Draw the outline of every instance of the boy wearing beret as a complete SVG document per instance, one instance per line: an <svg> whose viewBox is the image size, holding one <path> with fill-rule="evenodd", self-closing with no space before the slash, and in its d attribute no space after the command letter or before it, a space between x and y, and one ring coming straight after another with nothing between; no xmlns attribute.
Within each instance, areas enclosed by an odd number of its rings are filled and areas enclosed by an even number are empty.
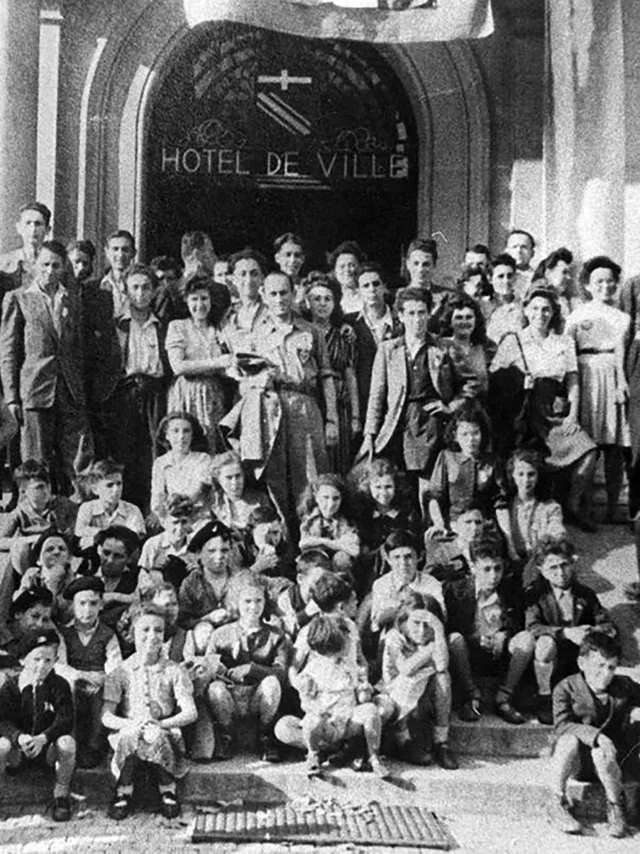
<svg viewBox="0 0 640 854"><path fill-rule="evenodd" d="M61 628L60 632L65 644L67 661L62 673L72 686L76 712L76 739L82 746L78 756L78 766L85 768L95 767L100 761L106 748L103 726L101 720L105 677L122 663L121 649L114 631L99 620L105 588L102 580L94 576L79 576L65 590L65 598L72 602L73 619L68 625Z"/></svg>
<svg viewBox="0 0 640 854"><path fill-rule="evenodd" d="M20 645L19 654L23 667L22 673L11 676L0 688L0 778L8 766L16 770L25 762L44 762L55 767L55 779L52 816L55 821L69 821L71 814L69 791L75 766L76 744L72 734L74 713L71 692L68 682L54 671L60 639L53 628L27 634Z"/></svg>
<svg viewBox="0 0 640 854"><path fill-rule="evenodd" d="M53 594L45 587L34 587L22 591L10 605L10 621L5 628L0 622L0 687L4 682L6 677L20 670L18 651L23 638L31 632L55 628L52 618L53 604Z"/></svg>

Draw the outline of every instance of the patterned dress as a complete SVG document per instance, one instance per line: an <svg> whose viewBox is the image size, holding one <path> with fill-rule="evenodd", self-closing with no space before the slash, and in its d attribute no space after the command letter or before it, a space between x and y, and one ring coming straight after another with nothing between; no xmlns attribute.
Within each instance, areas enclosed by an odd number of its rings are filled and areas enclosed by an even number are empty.
<svg viewBox="0 0 640 854"><path fill-rule="evenodd" d="M215 454L223 449L217 425L225 414L224 387L220 375L213 374L181 375L175 377L168 394L168 411L185 411L197 419L203 428L207 440L210 453ZM166 341L166 348L169 356L186 362L210 359L222 355L223 351L217 330L214 326L199 327L190 319L173 321L169 324Z"/></svg>
<svg viewBox="0 0 640 854"><path fill-rule="evenodd" d="M352 414L351 401L346 376L346 372L349 368L354 369L355 361L355 343L345 340L339 327L331 325L324 333L330 364L334 374L334 381L336 392L338 419L339 440L337 446L327 448L328 457L331 471L345 476L351 467L353 457L351 439L351 424Z"/></svg>

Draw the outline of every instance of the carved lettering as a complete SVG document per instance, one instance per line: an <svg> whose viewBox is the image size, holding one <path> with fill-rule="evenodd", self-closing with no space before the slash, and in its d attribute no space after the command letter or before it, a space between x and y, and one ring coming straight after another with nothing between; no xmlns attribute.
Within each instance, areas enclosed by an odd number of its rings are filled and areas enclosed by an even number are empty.
<svg viewBox="0 0 640 854"><path fill-rule="evenodd" d="M163 146L162 153L162 163L161 168L162 172L165 172L168 164L173 164L175 171L178 172L179 170L180 148L175 148L175 155L171 156L167 153L167 149Z"/></svg>
<svg viewBox="0 0 640 854"><path fill-rule="evenodd" d="M201 167L201 156L199 151L190 147L184 151L182 155L182 167L185 172L192 174L199 171Z"/></svg>
<svg viewBox="0 0 640 854"><path fill-rule="evenodd" d="M235 157L233 151L229 149L220 149L218 153L218 174L229 175L234 174Z"/></svg>
<svg viewBox="0 0 640 854"><path fill-rule="evenodd" d="M273 176L277 174L280 170L282 165L282 158L277 154L275 152L269 151L267 157L267 161L266 176Z"/></svg>
<svg viewBox="0 0 640 854"><path fill-rule="evenodd" d="M328 178L331 174L335 165L337 158L337 153L334 153L332 156L328 166L325 163L323 155L321 152L317 152L317 156L324 178Z"/></svg>
<svg viewBox="0 0 640 854"><path fill-rule="evenodd" d="M284 153L284 175L288 177L298 177L300 174L298 170L299 165L298 161L299 153L298 151L288 151Z"/></svg>

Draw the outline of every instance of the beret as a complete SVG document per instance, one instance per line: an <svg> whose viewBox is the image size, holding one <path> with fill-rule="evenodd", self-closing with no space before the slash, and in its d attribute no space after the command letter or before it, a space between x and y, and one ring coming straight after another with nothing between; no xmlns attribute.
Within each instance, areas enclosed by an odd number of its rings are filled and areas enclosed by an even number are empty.
<svg viewBox="0 0 640 854"><path fill-rule="evenodd" d="M20 659L24 659L28 654L39 647L54 646L60 645L60 639L54 628L39 630L28 633L20 642L18 649L18 655Z"/></svg>
<svg viewBox="0 0 640 854"><path fill-rule="evenodd" d="M66 588L64 592L64 598L71 601L77 593L88 590L104 595L105 589L104 584L101 579L94 576L89 576L81 575L74 579Z"/></svg>
<svg viewBox="0 0 640 854"><path fill-rule="evenodd" d="M53 605L53 595L47 588L41 587L35 587L24 590L18 594L11 604L11 611L13 615L23 613L38 604Z"/></svg>
<svg viewBox="0 0 640 854"><path fill-rule="evenodd" d="M195 533L190 542L187 550L194 553L200 551L207 542L216 537L220 537L229 542L233 539L230 529L218 520L214 519L206 524Z"/></svg>

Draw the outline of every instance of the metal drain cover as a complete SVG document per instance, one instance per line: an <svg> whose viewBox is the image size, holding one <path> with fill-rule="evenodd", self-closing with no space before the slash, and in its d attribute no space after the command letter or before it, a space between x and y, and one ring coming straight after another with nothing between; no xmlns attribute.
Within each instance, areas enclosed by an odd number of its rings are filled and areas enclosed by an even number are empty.
<svg viewBox="0 0 640 854"><path fill-rule="evenodd" d="M196 818L191 835L192 843L204 843L218 841L283 841L323 844L350 843L365 845L378 845L429 848L447 850L456 845L444 824L431 811L415 806L390 806L372 802L361 806L341 805L336 802L325 803L312 800L310 802L268 806L225 807L201 813Z"/></svg>

